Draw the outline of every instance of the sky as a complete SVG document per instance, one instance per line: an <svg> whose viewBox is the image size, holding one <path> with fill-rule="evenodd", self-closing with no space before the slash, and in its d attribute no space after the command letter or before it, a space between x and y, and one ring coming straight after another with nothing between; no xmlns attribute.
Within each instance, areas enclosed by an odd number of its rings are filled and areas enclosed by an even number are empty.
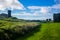
<svg viewBox="0 0 60 40"><path fill-rule="evenodd" d="M53 14L56 13L60 13L60 0L0 0L0 13L7 13L7 10L12 10L12 13L11 13L13 17L16 17L20 19L33 20L40 20L53 19Z"/></svg>

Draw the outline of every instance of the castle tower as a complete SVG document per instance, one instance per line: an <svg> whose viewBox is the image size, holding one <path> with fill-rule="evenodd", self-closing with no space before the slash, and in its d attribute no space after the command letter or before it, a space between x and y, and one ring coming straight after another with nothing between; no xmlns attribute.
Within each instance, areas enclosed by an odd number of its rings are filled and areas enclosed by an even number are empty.
<svg viewBox="0 0 60 40"><path fill-rule="evenodd" d="M8 18L11 17L11 10L8 10Z"/></svg>
<svg viewBox="0 0 60 40"><path fill-rule="evenodd" d="M56 13L58 14L54 14L53 17L54 22L60 22L60 13Z"/></svg>

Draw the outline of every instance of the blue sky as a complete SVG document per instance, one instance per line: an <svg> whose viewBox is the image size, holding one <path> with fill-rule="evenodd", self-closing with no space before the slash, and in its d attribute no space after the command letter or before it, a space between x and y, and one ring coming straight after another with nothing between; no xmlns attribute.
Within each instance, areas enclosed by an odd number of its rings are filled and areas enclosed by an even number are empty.
<svg viewBox="0 0 60 40"><path fill-rule="evenodd" d="M0 13L4 12L4 14L5 12L6 14L8 9L12 10L12 16L16 17L20 19L33 20L45 20L50 18L53 19L53 14L55 13L59 13L60 11L60 0L1 0L0 3ZM7 4L7 5L6 6L6 4Z"/></svg>
<svg viewBox="0 0 60 40"><path fill-rule="evenodd" d="M28 6L50 6L54 4L55 4L54 0L19 0L23 5L27 7Z"/></svg>

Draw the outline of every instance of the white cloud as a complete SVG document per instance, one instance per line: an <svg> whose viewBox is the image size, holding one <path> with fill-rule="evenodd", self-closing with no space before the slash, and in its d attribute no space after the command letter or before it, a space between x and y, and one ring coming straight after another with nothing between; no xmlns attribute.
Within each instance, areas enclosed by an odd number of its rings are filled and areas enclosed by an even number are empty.
<svg viewBox="0 0 60 40"><path fill-rule="evenodd" d="M55 4L57 5L53 5L52 8L59 9L60 9L60 4Z"/></svg>
<svg viewBox="0 0 60 40"><path fill-rule="evenodd" d="M0 0L0 10L11 9L11 10L16 9L24 10L25 9L23 5L17 0Z"/></svg>
<svg viewBox="0 0 60 40"><path fill-rule="evenodd" d="M57 12L60 12L58 11L60 9L60 4L56 4L52 6L28 6L28 9L30 9L31 13L26 11L23 12L18 14L17 12L16 14L12 14L13 16L18 16L22 18L25 18L25 19L27 18L27 19L47 19L47 18L50 18L53 19L53 14L52 13L57 13ZM50 14L51 13L51 14Z"/></svg>
<svg viewBox="0 0 60 40"><path fill-rule="evenodd" d="M48 18L52 18L52 14L41 14L37 12L39 11L35 11L34 13L23 12L18 14L19 13L12 14L12 16L22 19L26 19L33 20L44 20Z"/></svg>
<svg viewBox="0 0 60 40"><path fill-rule="evenodd" d="M55 4L51 6L29 6L26 8L30 9L33 14L31 15L36 14L34 15L39 16L39 19L45 19L49 18L53 19L53 13L59 13L60 11L60 4Z"/></svg>
<svg viewBox="0 0 60 40"><path fill-rule="evenodd" d="M22 13L17 13L11 15L13 16L39 16L35 13L31 13L25 12L20 12Z"/></svg>
<svg viewBox="0 0 60 40"><path fill-rule="evenodd" d="M27 8L31 10L40 9L42 7L38 6L28 6Z"/></svg>
<svg viewBox="0 0 60 40"><path fill-rule="evenodd" d="M58 12L58 10L60 10L60 4L56 4L52 6L28 6L28 9L30 9L32 12L33 10L40 11L36 13L43 13L43 14L50 13L51 11L52 13ZM53 10L54 8L55 10ZM53 10L53 11L52 10ZM34 12L35 12L35 11Z"/></svg>
<svg viewBox="0 0 60 40"><path fill-rule="evenodd" d="M39 12L45 14L49 12L49 8L51 7L46 6L48 7L38 6L28 6L28 9L33 10L31 11L35 10L39 10Z"/></svg>
<svg viewBox="0 0 60 40"><path fill-rule="evenodd" d="M40 11L40 12L45 14L49 12L49 8L47 7L42 7Z"/></svg>
<svg viewBox="0 0 60 40"><path fill-rule="evenodd" d="M20 13L19 14L17 13L11 15L13 16L21 19L32 20L40 20L40 15L36 14L38 13L33 13L24 12Z"/></svg>

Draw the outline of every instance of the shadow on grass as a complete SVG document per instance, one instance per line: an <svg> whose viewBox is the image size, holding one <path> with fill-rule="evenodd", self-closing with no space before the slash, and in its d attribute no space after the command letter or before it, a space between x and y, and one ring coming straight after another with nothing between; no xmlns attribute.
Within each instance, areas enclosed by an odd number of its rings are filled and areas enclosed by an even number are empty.
<svg viewBox="0 0 60 40"><path fill-rule="evenodd" d="M27 33L23 36L17 37L16 40L27 40L27 38L34 35L34 33L36 33L40 31L41 25L40 25L38 26L36 27L38 28L35 28Z"/></svg>

